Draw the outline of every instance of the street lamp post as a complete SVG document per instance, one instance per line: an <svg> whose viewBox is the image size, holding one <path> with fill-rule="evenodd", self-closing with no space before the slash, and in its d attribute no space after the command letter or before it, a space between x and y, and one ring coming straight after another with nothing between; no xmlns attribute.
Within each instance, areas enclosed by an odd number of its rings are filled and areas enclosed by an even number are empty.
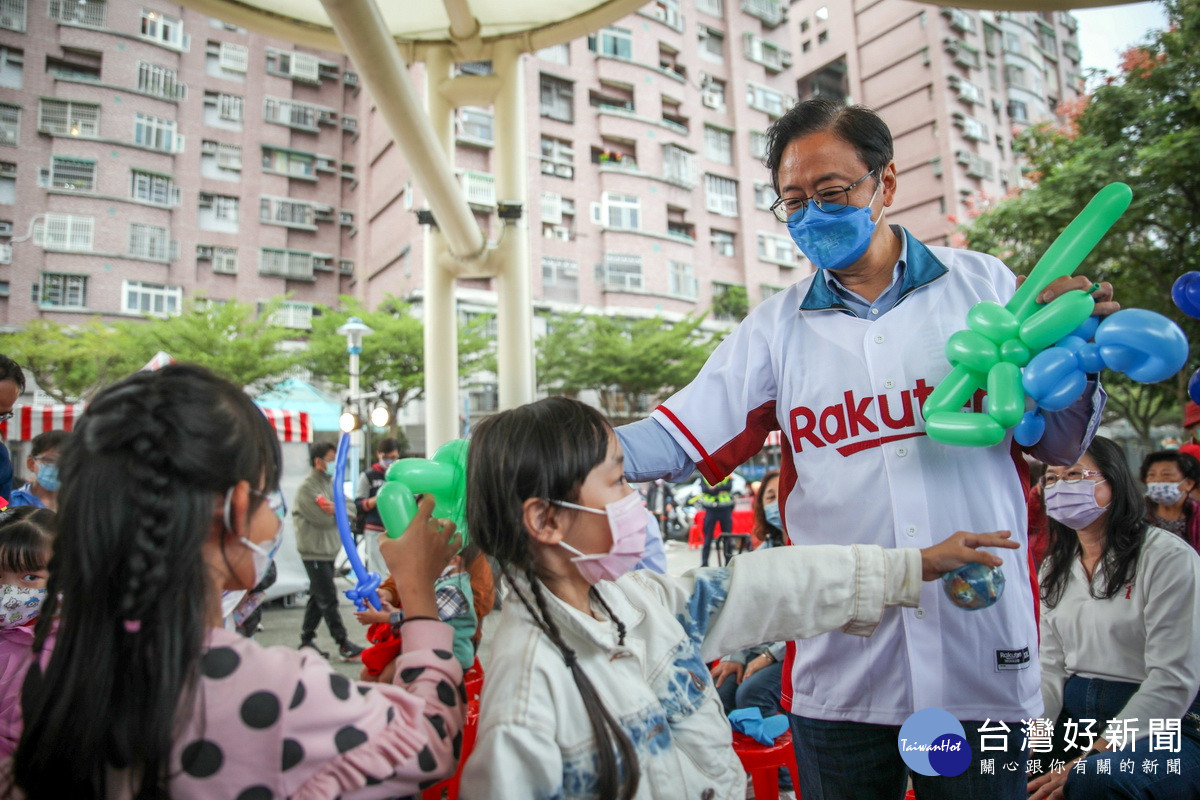
<svg viewBox="0 0 1200 800"><path fill-rule="evenodd" d="M346 337L349 360L349 404L358 421L351 434L351 443L353 454L351 461L354 476L357 477L359 471L359 459L362 453L363 440L362 431L362 416L359 409L360 377L359 357L362 351L362 338L375 332L358 317L352 317L335 331Z"/></svg>

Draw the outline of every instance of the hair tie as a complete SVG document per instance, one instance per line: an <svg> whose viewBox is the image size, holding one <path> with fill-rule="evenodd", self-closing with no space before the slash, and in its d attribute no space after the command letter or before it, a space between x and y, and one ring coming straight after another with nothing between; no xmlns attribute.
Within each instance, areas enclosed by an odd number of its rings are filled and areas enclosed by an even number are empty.
<svg viewBox="0 0 1200 800"><path fill-rule="evenodd" d="M124 628L127 633L132 634L138 633L141 629L142 623L140 619L126 619L123 623Z"/></svg>

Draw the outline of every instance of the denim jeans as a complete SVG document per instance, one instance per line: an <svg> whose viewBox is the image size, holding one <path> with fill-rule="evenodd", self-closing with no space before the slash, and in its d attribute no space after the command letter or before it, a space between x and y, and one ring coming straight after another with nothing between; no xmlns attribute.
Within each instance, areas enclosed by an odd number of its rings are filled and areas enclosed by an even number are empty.
<svg viewBox="0 0 1200 800"><path fill-rule="evenodd" d="M713 542L714 529L719 523L722 533L729 534L733 533L733 507L717 509L708 508L704 510L705 516L702 524L703 540L701 558L701 566L708 566L710 550Z"/></svg>
<svg viewBox="0 0 1200 800"><path fill-rule="evenodd" d="M1118 798L1146 800L1186 800L1200 797L1200 733L1194 721L1186 718L1181 722L1180 751L1150 750L1151 739L1143 738L1123 749L1088 757L1083 773L1072 771L1064 787L1066 800L1102 800L1106 798ZM1103 733L1107 720L1119 718L1121 710L1140 685L1136 684L1072 676L1065 684L1063 710L1055 724L1055 730L1060 731L1067 720L1096 720L1093 731ZM1189 715L1200 713L1200 698L1189 708ZM1178 761L1179 769L1168 774L1169 762ZM1077 749L1065 757L1074 758L1080 754Z"/></svg>
<svg viewBox="0 0 1200 800"><path fill-rule="evenodd" d="M900 727L857 722L817 720L789 714L797 760L801 792L805 800L903 800L910 774L900 755L898 741ZM989 739L989 752L981 753L980 721L961 721L974 758L967 770L957 777L910 775L919 800L1025 800L1027 796L1027 757L1021 746L1020 722L1006 722L1011 731L1005 738L1007 751L994 750L995 739ZM985 761L991 761L992 769L985 775L983 769Z"/></svg>

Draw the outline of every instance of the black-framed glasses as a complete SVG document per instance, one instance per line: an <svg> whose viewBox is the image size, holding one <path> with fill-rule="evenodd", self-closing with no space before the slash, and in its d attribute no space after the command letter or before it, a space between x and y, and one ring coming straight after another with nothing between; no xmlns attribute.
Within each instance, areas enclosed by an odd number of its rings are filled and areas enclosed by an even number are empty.
<svg viewBox="0 0 1200 800"><path fill-rule="evenodd" d="M14 417L14 412L10 410L6 412L0 413L0 422L4 422L10 420Z"/></svg>
<svg viewBox="0 0 1200 800"><path fill-rule="evenodd" d="M1042 479L1043 486L1053 486L1060 482L1068 484L1075 484L1085 479L1092 480L1097 483L1105 480L1101 471L1079 468L1073 468L1060 475L1058 474L1047 473Z"/></svg>
<svg viewBox="0 0 1200 800"><path fill-rule="evenodd" d="M251 488L250 493L264 499L269 507L276 515L281 520L285 519L288 511L285 499L283 493L277 489L271 492L263 492Z"/></svg>
<svg viewBox="0 0 1200 800"><path fill-rule="evenodd" d="M806 211L811 200L822 212L833 212L850 205L849 193L865 180L875 174L875 169L870 171L848 186L831 186L819 190L810 198L793 197L785 198L780 197L770 206L770 210L779 221L786 223L798 211ZM800 220L805 216L801 214Z"/></svg>

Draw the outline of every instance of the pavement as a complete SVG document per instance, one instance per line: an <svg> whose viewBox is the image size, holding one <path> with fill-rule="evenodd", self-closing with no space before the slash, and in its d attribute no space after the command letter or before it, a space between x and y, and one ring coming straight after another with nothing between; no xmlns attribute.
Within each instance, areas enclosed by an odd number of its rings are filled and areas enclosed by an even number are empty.
<svg viewBox="0 0 1200 800"><path fill-rule="evenodd" d="M303 594L281 601L277 600L267 605L261 618L261 629L255 636L255 640L264 646L278 645L293 648L298 648L307 595ZM354 586L354 581L340 577L335 581L339 590L341 618L347 629L351 640L361 646L366 646L365 629L354 617L354 606L343 593ZM700 564L700 549L690 549L683 542L667 541L665 544L669 574L678 575ZM336 671L352 679L358 679L362 665L357 661L346 663L337 657L337 646L322 621L318 627L316 642L320 649L330 654L330 662ZM490 638L488 634L498 620L499 613L485 617L483 642L478 655L486 668Z"/></svg>

